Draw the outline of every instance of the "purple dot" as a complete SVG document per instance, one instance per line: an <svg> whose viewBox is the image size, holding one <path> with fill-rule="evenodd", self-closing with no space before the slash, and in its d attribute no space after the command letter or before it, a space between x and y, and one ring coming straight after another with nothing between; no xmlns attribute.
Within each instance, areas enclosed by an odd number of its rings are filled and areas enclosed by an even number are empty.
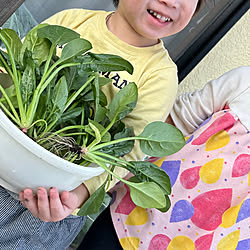
<svg viewBox="0 0 250 250"><path fill-rule="evenodd" d="M248 133L249 135L250 131L247 131L247 135Z"/></svg>
<svg viewBox="0 0 250 250"><path fill-rule="evenodd" d="M196 150L199 151L199 149Z"/></svg>

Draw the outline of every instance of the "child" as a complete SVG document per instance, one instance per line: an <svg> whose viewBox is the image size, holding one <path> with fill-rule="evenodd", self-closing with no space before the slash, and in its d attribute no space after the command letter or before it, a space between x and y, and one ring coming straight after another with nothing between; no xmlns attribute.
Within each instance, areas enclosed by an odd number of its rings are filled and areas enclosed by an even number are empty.
<svg viewBox="0 0 250 250"><path fill-rule="evenodd" d="M179 0L175 1L169 0L120 0L116 12L93 11L80 9L68 10L63 11L46 20L47 23L65 26L79 32L83 38L91 41L93 48L93 52L98 53L116 54L130 61L134 67L133 75L123 72L102 72L104 76L113 80L112 84L103 88L104 92L108 97L108 101L124 86L129 82L135 82L138 87L138 102L135 109L124 121L126 126L133 127L136 135L140 133L147 123L157 120L164 121L173 105L177 90L177 72L176 67L169 56L160 38L174 34L183 29L188 23L195 12L196 8L203 0ZM57 238L61 248L68 245L67 235L70 238L84 222L84 218L72 217L62 220L73 212L74 208L81 206L88 196L94 192L106 178L106 173L86 182L71 192L63 192L60 197L55 187L49 190L49 201L46 189L40 187L35 198L31 190L27 189L20 193L20 199L24 206L20 212L23 217L23 211L31 216L24 207L28 208L34 216L46 222L60 222L56 223L46 223L36 220L36 229L31 232L36 236L30 236L28 232L25 240L21 229L18 237L11 239L5 245L0 237L0 245L8 246L9 242L17 241L15 246L28 249L33 246L53 249L58 247ZM126 159L141 160L145 156L136 148ZM40 235L44 232L42 228L48 225L52 227L47 229L47 237L45 241L36 233L40 229ZM78 221L76 226L64 225L68 219ZM124 177L127 173L125 170L117 168L117 174ZM5 198L10 202L11 197L7 193ZM15 203L15 207L20 207L20 203ZM14 228L21 228L18 223ZM29 220L21 223L27 225ZM66 231L70 228L72 232ZM4 232L4 227L0 225ZM63 238L67 239L64 243ZM7 191L3 189L4 194Z"/></svg>
<svg viewBox="0 0 250 250"><path fill-rule="evenodd" d="M168 212L162 213L155 209L143 209L134 205L129 196L129 191L123 183L119 183L112 190L114 199L111 206L111 215L120 243L124 249L147 249L151 250L176 249L194 249L198 250L221 249L250 249L250 230L249 226L250 220L250 132L250 114L249 110L250 100L250 67L241 67L228 72L216 80L210 82L201 90L178 97L170 114L168 121L173 122L187 137L186 146L173 155L158 160L154 163L164 169L170 176L172 191L170 198L172 205ZM105 211L90 230L79 249L102 249L112 238L114 248L109 249L119 249L118 240L114 235L113 226L107 218L109 213ZM101 237L98 242L92 246L93 232ZM102 232L96 228L99 220L105 230L104 237ZM107 225L111 225L110 231Z"/></svg>

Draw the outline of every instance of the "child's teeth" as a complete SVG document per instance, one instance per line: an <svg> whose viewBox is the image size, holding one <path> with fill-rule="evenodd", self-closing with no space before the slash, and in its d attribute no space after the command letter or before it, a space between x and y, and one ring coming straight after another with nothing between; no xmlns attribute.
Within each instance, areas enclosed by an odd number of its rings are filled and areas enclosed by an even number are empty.
<svg viewBox="0 0 250 250"><path fill-rule="evenodd" d="M149 13L156 17L156 18L161 20L162 21L166 22L171 20L171 19L164 16L162 16L158 13L153 11L154 10L149 10Z"/></svg>

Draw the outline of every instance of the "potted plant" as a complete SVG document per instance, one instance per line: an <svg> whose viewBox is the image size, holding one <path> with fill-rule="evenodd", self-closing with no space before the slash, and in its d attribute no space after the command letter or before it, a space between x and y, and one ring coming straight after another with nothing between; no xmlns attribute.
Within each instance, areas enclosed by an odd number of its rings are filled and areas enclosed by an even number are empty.
<svg viewBox="0 0 250 250"><path fill-rule="evenodd" d="M106 54L95 54L90 51L92 47L91 43L72 30L61 26L44 24L40 24L30 31L22 42L14 30L8 29L1 29L0 38L5 46L6 51L0 50L0 65L7 72L1 74L1 78L7 79L11 83L5 88L0 83L0 91L2 95L0 102L0 160L0 184L16 192L28 187L35 189L39 186L56 186L59 190L71 190L84 181L105 171L109 173L108 178L98 190L90 197L81 210L81 214L87 214L100 206L112 175L127 184L131 192L131 197L134 203L142 207L154 207L166 212L170 206L168 195L172 192L169 178L165 172L152 163L148 162L128 162L121 158L133 149L135 140L139 140L142 151L149 156L162 157L176 152L183 147L185 141L180 131L171 125L161 122L155 122L148 124L140 135L133 136L133 130L124 126L122 119L134 109L138 96L136 84L130 83L118 92L108 105L101 86L110 84L110 80L100 76L99 72L105 72L127 70L131 75L134 69L129 62L118 56ZM135 175L130 181L123 180L113 172L115 167L126 168ZM61 54L57 56L60 48Z"/></svg>

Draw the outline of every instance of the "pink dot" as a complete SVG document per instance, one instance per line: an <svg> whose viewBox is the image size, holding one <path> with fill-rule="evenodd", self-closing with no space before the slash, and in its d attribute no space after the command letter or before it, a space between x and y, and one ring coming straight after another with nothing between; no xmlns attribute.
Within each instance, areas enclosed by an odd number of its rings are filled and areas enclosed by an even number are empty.
<svg viewBox="0 0 250 250"><path fill-rule="evenodd" d="M237 132L234 132L234 134L237 134Z"/></svg>
<svg viewBox="0 0 250 250"><path fill-rule="evenodd" d="M189 195L188 198L191 198Z"/></svg>
<svg viewBox="0 0 250 250"><path fill-rule="evenodd" d="M165 229L167 229L166 225L164 228Z"/></svg>
<svg viewBox="0 0 250 250"><path fill-rule="evenodd" d="M209 158L209 155L207 155L207 158Z"/></svg>
<svg viewBox="0 0 250 250"><path fill-rule="evenodd" d="M227 164L227 162L224 162L224 164Z"/></svg>
<svg viewBox="0 0 250 250"><path fill-rule="evenodd" d="M247 147L250 148L250 146Z"/></svg>

